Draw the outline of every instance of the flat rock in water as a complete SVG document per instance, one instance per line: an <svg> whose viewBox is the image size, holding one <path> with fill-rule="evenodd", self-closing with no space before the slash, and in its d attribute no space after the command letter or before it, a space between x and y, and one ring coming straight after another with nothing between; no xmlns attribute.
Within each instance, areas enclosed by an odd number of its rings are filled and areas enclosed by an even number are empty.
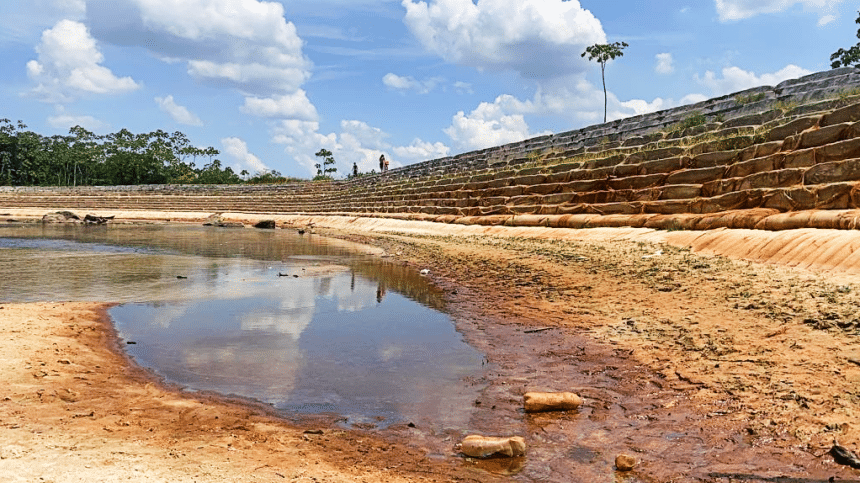
<svg viewBox="0 0 860 483"><path fill-rule="evenodd" d="M253 225L255 228L264 229L275 229L276 227L276 222L273 220L262 220Z"/></svg>
<svg viewBox="0 0 860 483"><path fill-rule="evenodd" d="M68 211L58 211L60 212L49 213L44 215L41 219L42 223L81 223L81 219L73 213Z"/></svg>

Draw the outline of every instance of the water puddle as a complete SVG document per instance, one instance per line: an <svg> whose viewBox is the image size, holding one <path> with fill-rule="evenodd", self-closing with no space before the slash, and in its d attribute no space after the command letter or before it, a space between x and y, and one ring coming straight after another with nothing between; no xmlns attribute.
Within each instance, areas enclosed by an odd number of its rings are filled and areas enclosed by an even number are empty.
<svg viewBox="0 0 860 483"><path fill-rule="evenodd" d="M390 263L343 242L281 230L271 231L149 225L100 227L21 225L0 227L0 298L8 302L59 300L122 302L109 312L132 357L167 380L193 390L206 390L258 399L290 414L334 413L343 417L347 424L376 428L405 421L440 428L466 428L479 387L461 383L482 370L483 356L465 343L444 311L440 295L414 270Z"/></svg>

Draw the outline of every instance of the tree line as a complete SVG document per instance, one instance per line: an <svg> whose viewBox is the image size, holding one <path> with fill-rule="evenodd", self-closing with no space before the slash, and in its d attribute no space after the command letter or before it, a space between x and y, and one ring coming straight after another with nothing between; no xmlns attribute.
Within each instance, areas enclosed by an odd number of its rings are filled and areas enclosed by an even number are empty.
<svg viewBox="0 0 860 483"><path fill-rule="evenodd" d="M289 181L276 171L260 172L251 177L246 170L236 173L215 157L221 153L213 147L202 148L192 145L186 135L178 131L171 134L160 130L142 134L135 134L126 129L106 135L97 135L79 126L71 128L68 135L44 136L28 130L23 122L13 123L8 119L0 119L0 185L15 186L70 186L93 185L277 183Z"/></svg>

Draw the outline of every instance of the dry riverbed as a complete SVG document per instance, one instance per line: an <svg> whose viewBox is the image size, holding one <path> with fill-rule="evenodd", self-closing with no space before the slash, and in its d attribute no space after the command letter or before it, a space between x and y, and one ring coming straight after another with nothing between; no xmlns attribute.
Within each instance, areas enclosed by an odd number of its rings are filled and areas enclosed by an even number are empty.
<svg viewBox="0 0 860 483"><path fill-rule="evenodd" d="M184 482L199 481L495 481L769 481L855 481L860 471L836 464L826 453L835 439L848 448L860 451L860 314L860 277L837 270L822 274L692 253L687 248L618 239L580 241L543 238L352 232L326 233L380 246L392 260L430 271L429 278L444 289L453 315L466 340L487 355L487 373L471 383L487 387L476 401L471 427L436 432L403 424L379 431L340 427L332 418L283 420L264 406L210 394L184 393L163 385L125 359L102 305L74 303L0 304L0 375L6 383L0 397L0 476L3 481L91 482L96 481ZM527 457L484 462L460 457L453 445L467 432L526 437ZM522 394L530 390L573 390L586 399L579 412L529 416L521 412ZM632 472L617 472L612 463L619 452L634 455L639 462Z"/></svg>

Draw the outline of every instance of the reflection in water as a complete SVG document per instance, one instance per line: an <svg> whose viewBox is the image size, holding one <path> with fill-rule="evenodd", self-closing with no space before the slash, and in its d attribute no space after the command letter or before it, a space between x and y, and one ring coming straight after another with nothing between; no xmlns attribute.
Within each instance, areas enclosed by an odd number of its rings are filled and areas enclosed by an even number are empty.
<svg viewBox="0 0 860 483"><path fill-rule="evenodd" d="M148 226L73 227L32 225L0 227L0 293L5 301L80 300L128 302L110 310L121 336L138 343L127 347L131 355L169 380L197 390L212 390L255 398L293 412L336 412L355 422L371 422L382 425L407 420L431 426L464 427L478 390L459 381L480 371L482 356L463 342L446 315L436 310L443 308L438 292L413 270L362 254L345 243L317 237L301 237L285 231L227 230L200 227Z"/></svg>

